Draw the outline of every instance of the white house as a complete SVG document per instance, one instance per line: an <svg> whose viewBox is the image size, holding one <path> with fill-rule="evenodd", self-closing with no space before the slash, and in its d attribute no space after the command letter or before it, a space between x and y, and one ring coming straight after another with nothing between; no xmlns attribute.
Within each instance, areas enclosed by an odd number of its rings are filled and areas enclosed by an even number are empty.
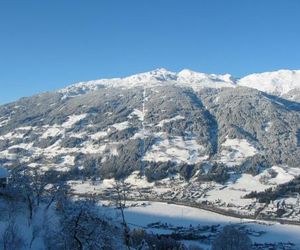
<svg viewBox="0 0 300 250"><path fill-rule="evenodd" d="M7 181L9 176L9 173L7 169L3 167L0 166L0 187L2 187L2 188L6 186L7 185Z"/></svg>

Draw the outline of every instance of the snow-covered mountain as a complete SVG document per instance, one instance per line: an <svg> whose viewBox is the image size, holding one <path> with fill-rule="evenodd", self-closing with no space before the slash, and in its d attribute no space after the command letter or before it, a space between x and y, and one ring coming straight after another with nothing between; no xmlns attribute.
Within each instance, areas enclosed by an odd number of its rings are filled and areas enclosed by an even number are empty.
<svg viewBox="0 0 300 250"><path fill-rule="evenodd" d="M279 70L279 71L254 74L249 75L240 79L237 83L238 85L257 89L261 91L282 96L291 92L291 91L295 91L300 89L300 70Z"/></svg>
<svg viewBox="0 0 300 250"><path fill-rule="evenodd" d="M76 83L58 91L59 93L63 93L65 98L83 94L103 88L125 88L144 87L148 88L158 86L174 85L184 87L190 87L196 90L203 88L217 88L242 86L256 89L268 93L285 97L292 100L299 100L300 82L300 70L279 70L279 71L251 74L240 79L233 77L229 74L219 75L221 74L211 74L201 73L185 69L177 73L162 68L147 72L138 74L127 77L121 78L103 79L84 82Z"/></svg>
<svg viewBox="0 0 300 250"><path fill-rule="evenodd" d="M125 88L144 87L148 88L156 86L161 86L172 85L190 87L197 89L208 87L214 88L227 87L234 87L235 83L234 79L229 74L221 75L200 73L185 69L177 73L169 71L163 68L147 72L138 74L123 78L102 79L98 80L77 83L60 90L59 91L60 93L64 93L65 97L70 96L74 96L84 94L91 91L97 90L103 88Z"/></svg>
<svg viewBox="0 0 300 250"><path fill-rule="evenodd" d="M16 102L0 106L0 163L9 169L16 168L36 169L47 172L58 171L77 193L92 193L99 189L104 192L104 188L116 178L123 178L142 190L138 190L137 196L147 189L147 197L192 202L205 203L225 209L229 208L255 215L257 211L275 215L274 204L283 199L290 203L295 211L286 210L286 216L290 219L300 219L296 208L300 210L295 193L299 186L300 167L300 104L284 98L290 98L289 93L299 88L298 72L286 71L256 75L256 80L266 84L264 91L256 90L261 87L250 76L237 80L229 75L219 75L199 73L187 70L176 73L161 69L122 78L107 79L78 83L58 91L20 99ZM92 185L92 180L102 181L97 187ZM288 76L285 82L284 75Z"/></svg>

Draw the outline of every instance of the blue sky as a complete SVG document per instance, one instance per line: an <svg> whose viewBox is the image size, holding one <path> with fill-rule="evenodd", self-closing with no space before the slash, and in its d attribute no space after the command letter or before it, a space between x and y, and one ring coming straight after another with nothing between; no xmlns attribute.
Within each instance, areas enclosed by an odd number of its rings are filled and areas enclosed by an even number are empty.
<svg viewBox="0 0 300 250"><path fill-rule="evenodd" d="M300 69L300 0L126 0L12 0L0 0L0 103L10 102L21 97L59 88L74 82L109 77L124 76L161 67L176 71L186 68L207 73L230 73L235 76L242 76L250 73L283 69Z"/></svg>

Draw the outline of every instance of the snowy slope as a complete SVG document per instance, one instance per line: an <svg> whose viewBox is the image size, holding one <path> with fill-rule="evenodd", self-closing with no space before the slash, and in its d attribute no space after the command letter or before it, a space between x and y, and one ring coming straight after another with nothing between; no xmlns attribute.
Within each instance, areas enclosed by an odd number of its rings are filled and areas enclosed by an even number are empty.
<svg viewBox="0 0 300 250"><path fill-rule="evenodd" d="M193 225L195 226L199 224L206 225L221 224L222 226L228 224L244 224L256 231L264 231L267 233L260 237L251 236L254 242L294 242L298 248L300 245L300 241L298 236L300 231L300 227L289 225L284 225L273 223L266 224L259 221L253 221L225 216L200 209L177 205L156 202L152 202L147 206L138 206L132 207L125 211L126 218L131 223L135 225L146 226L150 223L160 221L160 222L178 226L187 226ZM157 231L151 230L155 233Z"/></svg>
<svg viewBox="0 0 300 250"><path fill-rule="evenodd" d="M252 88L272 94L282 96L287 94L294 90L300 90L300 70L282 70L271 72L257 73L246 76L238 80L229 74L219 75L221 74L209 74L197 72L188 69L184 69L178 73L169 71L163 68L162 68L151 71L137 74L122 78L103 79L76 83L58 91L60 93L64 94L64 98L80 95L103 88L125 88L144 87L151 88L157 86L174 85L184 87L190 87L196 90L203 88L217 88L241 86Z"/></svg>
<svg viewBox="0 0 300 250"><path fill-rule="evenodd" d="M121 78L103 79L91 81L76 83L58 91L60 93L65 94L65 97L71 96L75 96L83 94L103 88L123 88L146 87L152 87L170 84L175 85L187 87L192 87L193 89L197 89L207 87L213 88L228 87L235 87L235 82L232 77L228 74L223 75L211 74L200 73L185 69L177 73L169 71L163 68L151 71L130 76L129 77Z"/></svg>
<svg viewBox="0 0 300 250"><path fill-rule="evenodd" d="M186 69L184 69L177 74L177 80L179 84L185 86L189 87L189 86L195 89L206 87L209 88L234 87L235 85L235 81L233 77L229 74L220 75L216 74L209 74L201 73L193 71Z"/></svg>
<svg viewBox="0 0 300 250"><path fill-rule="evenodd" d="M296 89L300 89L300 70L279 70L279 71L260 73L255 74L251 74L243 78L238 81L238 85L257 89L264 92L275 94L281 96L287 93L292 90Z"/></svg>

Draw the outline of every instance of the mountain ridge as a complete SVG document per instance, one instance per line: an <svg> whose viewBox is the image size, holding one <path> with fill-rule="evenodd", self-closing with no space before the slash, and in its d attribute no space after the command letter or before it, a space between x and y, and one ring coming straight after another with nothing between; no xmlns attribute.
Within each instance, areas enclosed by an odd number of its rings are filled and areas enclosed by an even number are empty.
<svg viewBox="0 0 300 250"><path fill-rule="evenodd" d="M242 86L252 88L271 94L282 96L286 95L288 99L297 100L298 96L291 96L291 91L300 89L300 70L281 70L270 72L257 73L251 74L241 78L236 78L229 74L210 74L193 71L188 69L184 69L176 73L163 68L159 68L154 70L120 78L101 79L81 82L72 84L57 91L66 95L64 97L70 97L87 93L88 92L104 88L115 88L152 87L171 84L186 87L190 87L196 90L203 88L217 88Z"/></svg>

